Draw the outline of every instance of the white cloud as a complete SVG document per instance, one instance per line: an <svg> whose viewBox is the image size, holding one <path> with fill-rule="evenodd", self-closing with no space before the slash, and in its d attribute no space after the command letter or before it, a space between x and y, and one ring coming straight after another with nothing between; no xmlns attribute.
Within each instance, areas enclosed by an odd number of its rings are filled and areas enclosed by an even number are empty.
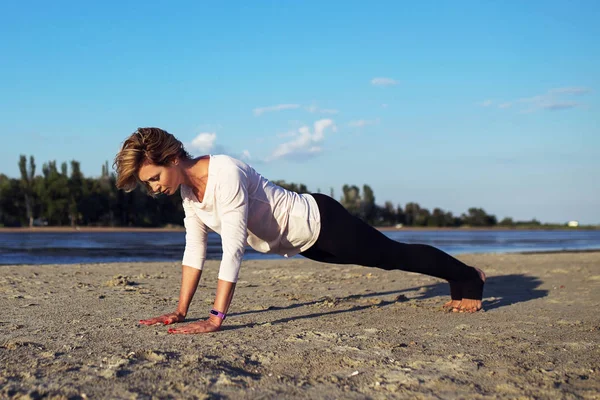
<svg viewBox="0 0 600 400"><path fill-rule="evenodd" d="M340 111L336 109L326 109L320 108L314 104L306 106L302 106L299 104L279 104L272 106L264 107L260 107L253 109L254 116L260 116L263 114L270 112L274 112L286 110L290 110L302 108L310 113L327 114L336 114Z"/></svg>
<svg viewBox="0 0 600 400"><path fill-rule="evenodd" d="M591 92L591 89L583 87L565 87L563 88L557 88L549 90L550 95L551 94L564 94L579 95Z"/></svg>
<svg viewBox="0 0 600 400"><path fill-rule="evenodd" d="M240 160L249 161L252 159L249 151L244 149L242 153L235 151L231 151L227 148L217 143L217 134L214 132L201 132L189 143L184 143L185 148L189 150L191 154L201 155L208 154L224 154Z"/></svg>
<svg viewBox="0 0 600 400"><path fill-rule="evenodd" d="M289 132L277 134L277 137L280 138L286 138L293 137L297 135L297 132L293 131L291 131Z"/></svg>
<svg viewBox="0 0 600 400"><path fill-rule="evenodd" d="M362 119L364 120L357 120L349 122L348 126L350 127L354 127L361 128L370 125L375 125L379 124L380 120L379 119L371 120L366 120Z"/></svg>
<svg viewBox="0 0 600 400"><path fill-rule="evenodd" d="M285 158L295 158L295 159L311 157L321 152L323 148L319 145L325 140L325 130L330 129L334 132L338 129L332 119L322 119L315 122L312 132L308 126L304 126L298 129L296 137L292 140L278 146L267 160L270 161Z"/></svg>
<svg viewBox="0 0 600 400"><path fill-rule="evenodd" d="M265 107L254 108L253 112L255 116L259 116L267 112L272 112L285 110L296 109L300 108L300 104L281 104L277 105Z"/></svg>
<svg viewBox="0 0 600 400"><path fill-rule="evenodd" d="M544 109L554 111L568 109L577 107L581 105L580 103L572 102L554 102L550 103L547 103L540 106Z"/></svg>
<svg viewBox="0 0 600 400"><path fill-rule="evenodd" d="M306 107L305 106L305 110L311 113L331 114L337 114L339 111L335 109L321 109L319 108L315 105L311 105Z"/></svg>
<svg viewBox="0 0 600 400"><path fill-rule="evenodd" d="M581 87L563 87L548 90L546 93L542 94L499 103L497 107L501 109L506 109L514 107L521 113L531 113L542 110L551 111L556 111L570 109L580 107L587 108L585 104L569 100L569 96L576 96L592 92L591 88ZM478 104L485 107L497 104L490 100L486 100Z"/></svg>
<svg viewBox="0 0 600 400"><path fill-rule="evenodd" d="M223 125L219 123L205 123L197 126L194 130L195 131L214 132L219 131L223 129Z"/></svg>
<svg viewBox="0 0 600 400"><path fill-rule="evenodd" d="M521 110L522 113L532 113L540 110L557 111L569 109L578 107L582 105L581 103L566 101L549 92L547 94L518 99L516 102L527 105L527 108Z"/></svg>
<svg viewBox="0 0 600 400"><path fill-rule="evenodd" d="M376 86L390 86L397 85L399 82L394 79L390 78L382 77L376 77L378 78L373 78L370 83Z"/></svg>
<svg viewBox="0 0 600 400"><path fill-rule="evenodd" d="M321 141L324 136L324 132L326 128L331 127L332 131L336 133L337 129L332 119L323 119L315 122L314 126L315 132L315 137L319 139Z"/></svg>
<svg viewBox="0 0 600 400"><path fill-rule="evenodd" d="M516 101L516 102L521 103L525 103L532 104L544 102L547 97L546 95L539 95L537 96L530 97L526 98L521 98L517 100Z"/></svg>
<svg viewBox="0 0 600 400"><path fill-rule="evenodd" d="M191 145L192 148L202 153L209 153L215 149L215 144L217 135L213 132L204 132L199 134L192 140Z"/></svg>

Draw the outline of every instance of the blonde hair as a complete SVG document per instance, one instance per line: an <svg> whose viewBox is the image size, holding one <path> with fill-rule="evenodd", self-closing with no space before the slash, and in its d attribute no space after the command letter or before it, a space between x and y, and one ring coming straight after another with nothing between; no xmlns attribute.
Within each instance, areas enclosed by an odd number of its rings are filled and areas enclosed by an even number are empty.
<svg viewBox="0 0 600 400"><path fill-rule="evenodd" d="M140 168L147 161L160 166L166 166L178 158L183 159L192 159L190 155L184 148L183 144L171 134L161 129L152 127L139 128L128 138L124 142L113 163L113 167L117 172L116 187L127 192L133 191L137 186L138 182L140 182L138 174Z"/></svg>

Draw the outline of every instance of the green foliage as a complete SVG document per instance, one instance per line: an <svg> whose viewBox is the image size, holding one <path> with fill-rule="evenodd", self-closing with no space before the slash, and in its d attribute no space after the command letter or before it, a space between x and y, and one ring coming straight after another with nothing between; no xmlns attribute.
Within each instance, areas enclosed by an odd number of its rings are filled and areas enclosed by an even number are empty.
<svg viewBox="0 0 600 400"><path fill-rule="evenodd" d="M19 226L22 225L21 218L25 217L26 208L24 201L25 198L21 190L21 184L19 180L14 179L10 179L5 175L1 174L0 177L0 224L9 227ZM26 224L30 224L28 220Z"/></svg>
<svg viewBox="0 0 600 400"><path fill-rule="evenodd" d="M473 207L468 209L468 214L463 214L462 218L465 224L470 226L477 227L487 227L491 226L496 225L497 221L495 216L489 215L482 209Z"/></svg>
<svg viewBox="0 0 600 400"><path fill-rule="evenodd" d="M356 216L360 215L361 204L360 189L356 186L344 185L342 189L343 195L340 202L351 214Z"/></svg>
<svg viewBox="0 0 600 400"><path fill-rule="evenodd" d="M397 224L397 218L396 209L393 203L389 201L386 201L383 208L381 208L379 214L378 213L377 225L385 226L389 226Z"/></svg>
<svg viewBox="0 0 600 400"><path fill-rule="evenodd" d="M21 175L20 188L24 197L27 218L29 222L29 226L33 226L33 209L35 201L34 194L34 188L35 166L34 157L30 156L29 170L27 167L27 159L25 155L20 155L19 168Z"/></svg>
<svg viewBox="0 0 600 400"><path fill-rule="evenodd" d="M377 214L377 210L375 202L375 198L373 190L369 186L365 184L363 187L363 195L361 203L361 208L360 217L364 220L370 224L374 224Z"/></svg>
<svg viewBox="0 0 600 400"><path fill-rule="evenodd" d="M285 189L299 193L308 193L308 189L307 189L306 185L303 184L287 183L283 180L274 180L273 183Z"/></svg>
<svg viewBox="0 0 600 400"><path fill-rule="evenodd" d="M401 205L398 205L396 211L395 223L398 224L404 225L407 224L406 219L406 214Z"/></svg>
<svg viewBox="0 0 600 400"><path fill-rule="evenodd" d="M47 224L53 226L77 225L88 226L141 226L156 227L168 225L182 225L184 215L181 200L177 195L154 198L148 196L145 188L141 186L129 193L117 190L115 185L116 177L108 170L108 163L102 166L102 175L98 178L86 178L81 172L79 162L73 160L69 163L62 163L59 170L55 161L46 162L42 168L42 175L35 176L35 158L30 157L28 166L26 156L21 156L19 162L21 179L12 179L0 174L0 226L30 226L36 224Z"/></svg>
<svg viewBox="0 0 600 400"><path fill-rule="evenodd" d="M505 217L507 218L502 219L502 221L500 221L499 225L502 226L506 227L510 227L514 225L513 219L511 218Z"/></svg>
<svg viewBox="0 0 600 400"><path fill-rule="evenodd" d="M410 202L405 205L404 211L405 217L405 224L408 226L418 226L417 221L419 216L422 212L421 207L416 203Z"/></svg>
<svg viewBox="0 0 600 400"><path fill-rule="evenodd" d="M70 222L71 226L78 225L82 216L79 211L82 205L82 201L85 195L83 182L84 178L80 170L80 163L72 159L71 164L71 175L68 180L69 202L68 209Z"/></svg>
<svg viewBox="0 0 600 400"><path fill-rule="evenodd" d="M157 227L169 225L182 225L184 214L179 196L161 196L154 198L148 195L145 187L141 186L129 193L115 189L116 176L110 172L108 162L102 165L102 172L99 178L85 178L81 172L79 162L72 160L70 164L62 163L59 171L54 160L42 165L42 175L35 176L36 165L34 158L21 155L19 161L20 179L12 179L0 173L0 226L12 227L46 223L55 226L72 226ZM415 202L408 202L404 206L386 201L383 207L376 205L374 192L368 184L362 186L362 193L358 186L345 184L342 188L341 204L352 214L372 225L382 226L433 227L489 227L498 226L519 229L545 229L566 228L566 224L543 224L535 219L528 221L515 221L511 218L505 218L498 224L496 217L488 214L481 208L473 207L459 217L436 207L432 212ZM306 185L277 180L272 182L286 189L300 193L309 193ZM334 189L330 187L330 197L334 197ZM597 227L581 227L593 229Z"/></svg>

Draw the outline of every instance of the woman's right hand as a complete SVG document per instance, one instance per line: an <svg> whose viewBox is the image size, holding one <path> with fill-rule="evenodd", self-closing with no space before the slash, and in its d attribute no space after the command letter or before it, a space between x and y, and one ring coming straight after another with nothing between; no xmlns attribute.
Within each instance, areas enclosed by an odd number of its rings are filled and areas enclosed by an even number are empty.
<svg viewBox="0 0 600 400"><path fill-rule="evenodd" d="M178 322L182 322L185 320L185 316L182 313L174 312L157 317L145 320L140 320L139 323L143 325L151 325L160 324L167 325Z"/></svg>

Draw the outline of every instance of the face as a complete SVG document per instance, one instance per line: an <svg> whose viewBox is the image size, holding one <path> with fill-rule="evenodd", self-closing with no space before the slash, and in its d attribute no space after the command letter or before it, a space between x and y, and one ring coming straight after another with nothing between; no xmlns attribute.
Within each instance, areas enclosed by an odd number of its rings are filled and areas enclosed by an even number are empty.
<svg viewBox="0 0 600 400"><path fill-rule="evenodd" d="M152 192L156 194L160 193L168 195L175 193L182 181L182 173L179 164L176 160L175 162L167 166L160 166L147 162L143 164L138 173L139 178Z"/></svg>

